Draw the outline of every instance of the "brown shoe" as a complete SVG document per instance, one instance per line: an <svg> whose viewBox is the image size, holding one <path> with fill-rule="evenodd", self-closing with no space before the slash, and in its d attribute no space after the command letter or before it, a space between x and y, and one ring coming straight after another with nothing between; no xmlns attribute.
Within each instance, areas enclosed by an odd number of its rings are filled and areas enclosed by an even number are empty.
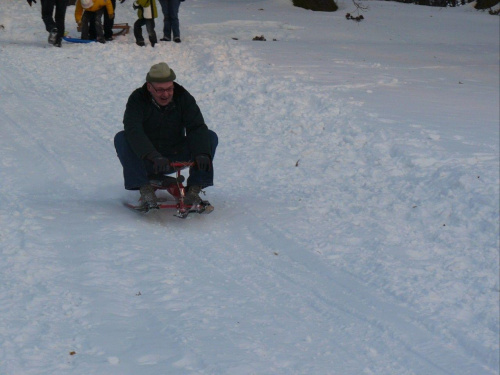
<svg viewBox="0 0 500 375"><path fill-rule="evenodd" d="M201 191L201 187L197 185L193 185L188 187L188 190L184 198L184 203L190 205L196 205L200 203L202 201L199 195Z"/></svg>

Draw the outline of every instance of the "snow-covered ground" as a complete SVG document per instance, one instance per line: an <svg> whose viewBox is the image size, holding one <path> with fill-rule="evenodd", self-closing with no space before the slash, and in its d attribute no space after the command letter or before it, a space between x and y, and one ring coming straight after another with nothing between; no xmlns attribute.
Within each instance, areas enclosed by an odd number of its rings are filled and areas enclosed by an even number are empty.
<svg viewBox="0 0 500 375"><path fill-rule="evenodd" d="M352 1L341 0L338 13L318 13L292 7L290 0L187 0L180 5L182 44L162 43L153 48L136 46L131 33L105 45L64 43L61 49L48 45L38 3L31 8L23 0L0 0L0 301L0 375L226 375L275 374L478 375L499 373L499 18L467 7L437 8L365 0L364 22L346 21L344 13L356 11ZM216 184L206 192L216 211L182 220L165 211L143 216L123 208L123 201L136 201L138 193L124 190L121 169L111 140L120 129L127 96L143 83L150 65L165 60L176 72L178 79L197 99L209 126L219 134L220 142L215 161ZM131 0L117 5L116 22L135 22ZM72 5L66 15L67 31L77 37ZM268 41L251 41L262 34ZM155 28L161 38L161 20Z"/></svg>

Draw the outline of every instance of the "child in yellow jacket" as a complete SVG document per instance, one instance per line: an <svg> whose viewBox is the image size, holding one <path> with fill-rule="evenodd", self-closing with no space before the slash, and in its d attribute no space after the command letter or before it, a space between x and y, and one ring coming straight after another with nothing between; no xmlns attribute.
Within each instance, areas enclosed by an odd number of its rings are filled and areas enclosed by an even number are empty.
<svg viewBox="0 0 500 375"><path fill-rule="evenodd" d="M144 39L142 33L142 26L146 26L147 33L152 47L157 43L157 37L155 31L155 23L154 19L158 17L158 13L156 4L155 0L136 0L133 4L133 8L137 11L138 18L134 25L134 35L136 39L136 44L140 46L145 46Z"/></svg>
<svg viewBox="0 0 500 375"><path fill-rule="evenodd" d="M114 12L111 0L77 0L75 11L75 19L79 27L81 27L81 39L88 40L89 38L90 23L94 23L96 32L97 40L102 43L105 43L103 28L102 23L102 19L105 9L110 19L114 19Z"/></svg>

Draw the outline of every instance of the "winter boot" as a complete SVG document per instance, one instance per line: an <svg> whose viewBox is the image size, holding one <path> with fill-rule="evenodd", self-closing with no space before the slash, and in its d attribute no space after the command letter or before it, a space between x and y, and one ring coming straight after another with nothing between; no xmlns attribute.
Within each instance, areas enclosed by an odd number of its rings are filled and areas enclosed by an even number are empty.
<svg viewBox="0 0 500 375"><path fill-rule="evenodd" d="M58 33L58 29L56 28L54 28L49 32L48 43L54 45L56 41Z"/></svg>
<svg viewBox="0 0 500 375"><path fill-rule="evenodd" d="M142 204L146 212L152 209L159 209L157 198L155 193L155 189L149 184L141 186L140 188L140 192Z"/></svg>
<svg viewBox="0 0 500 375"><path fill-rule="evenodd" d="M202 201L199 195L201 191L201 187L197 185L193 185L188 187L188 190L186 194L184 199L184 203L190 205L197 205Z"/></svg>
<svg viewBox="0 0 500 375"><path fill-rule="evenodd" d="M55 47L61 47L62 45L62 38L61 36L57 36L55 41L54 44Z"/></svg>
<svg viewBox="0 0 500 375"><path fill-rule="evenodd" d="M149 36L149 40L150 42L152 47L156 46L154 45L157 44L157 39L156 35L151 35Z"/></svg>

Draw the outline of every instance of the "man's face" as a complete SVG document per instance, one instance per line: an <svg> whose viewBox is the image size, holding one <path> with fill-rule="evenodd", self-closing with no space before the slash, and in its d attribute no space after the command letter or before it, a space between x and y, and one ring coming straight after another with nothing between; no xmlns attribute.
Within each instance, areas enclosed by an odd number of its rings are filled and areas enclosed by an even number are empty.
<svg viewBox="0 0 500 375"><path fill-rule="evenodd" d="M156 83L148 83L147 86L148 90L151 94L155 100L160 106L164 106L170 103L173 97L174 89L174 84L171 80L170 82Z"/></svg>

